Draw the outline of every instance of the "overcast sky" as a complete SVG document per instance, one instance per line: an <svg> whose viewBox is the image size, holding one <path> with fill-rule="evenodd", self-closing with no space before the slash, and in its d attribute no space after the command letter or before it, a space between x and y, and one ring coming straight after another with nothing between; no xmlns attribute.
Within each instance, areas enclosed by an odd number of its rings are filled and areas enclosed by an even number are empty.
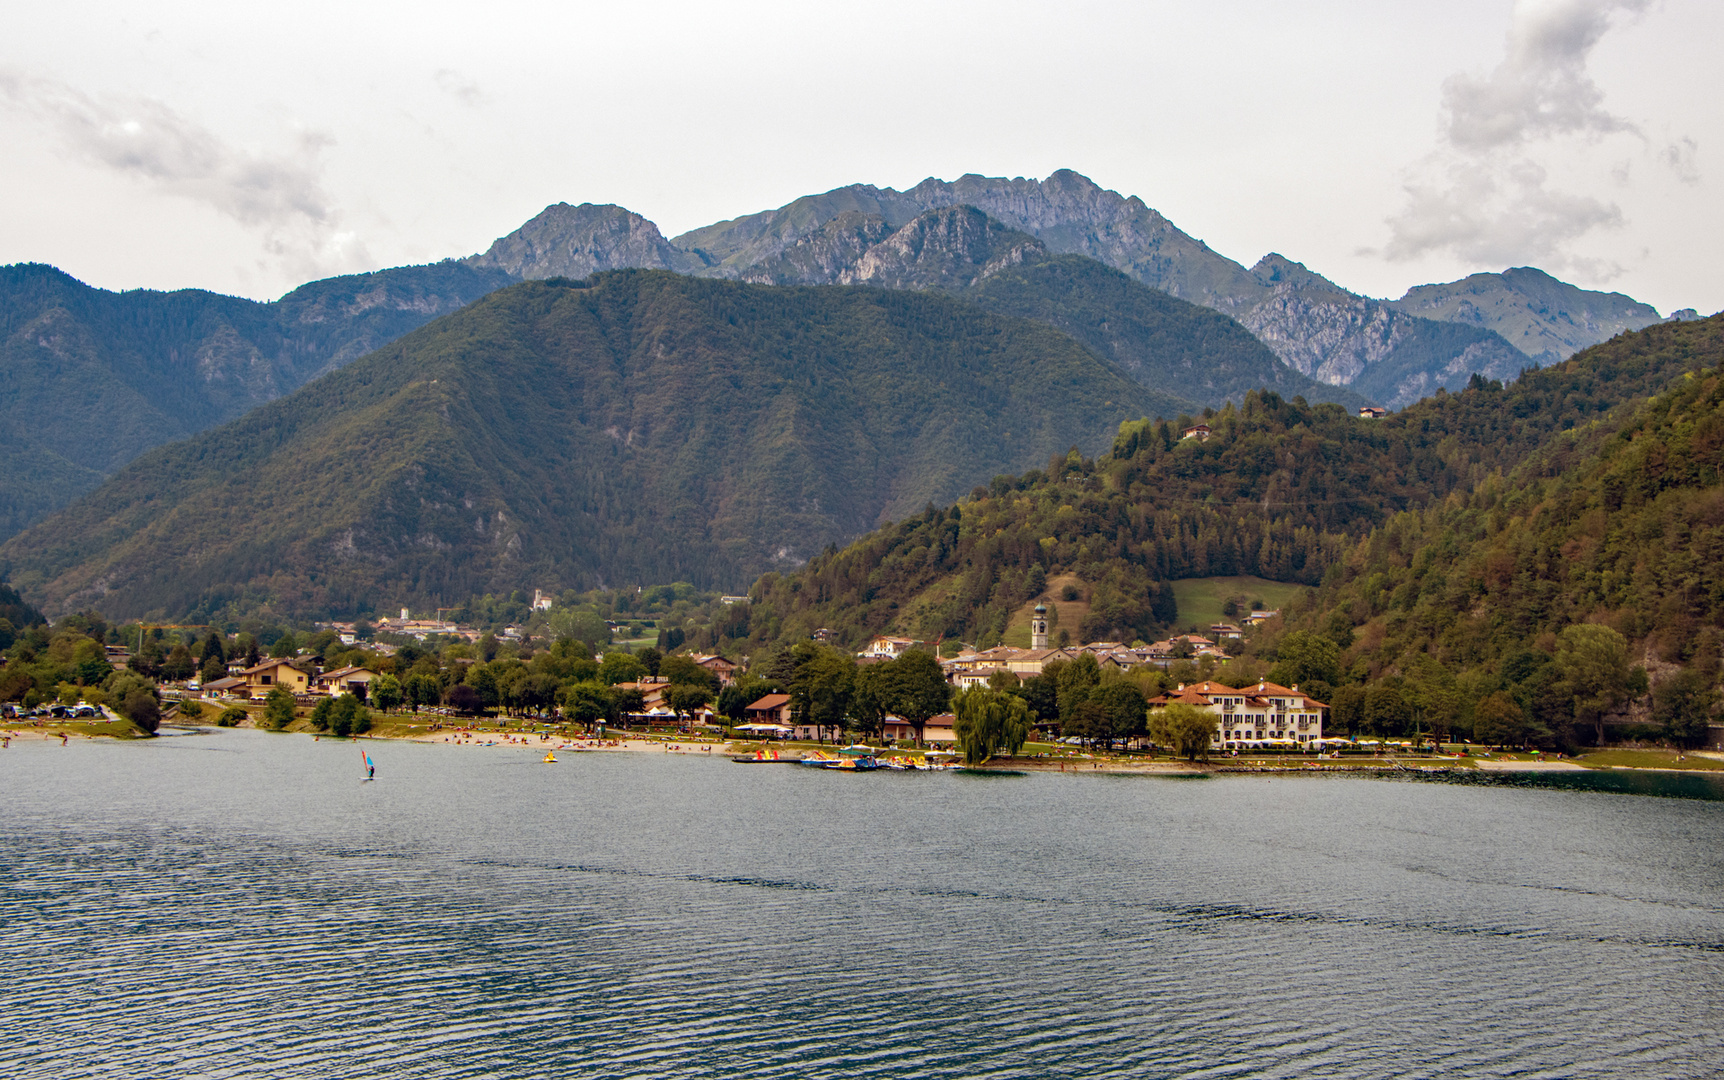
<svg viewBox="0 0 1724 1080"><path fill-rule="evenodd" d="M1307 0L1097 3L497 3L31 3L3 0L6 32L0 39L0 262L46 261L102 288L193 286L269 299L310 278L476 253L552 202L617 202L654 220L667 235L853 182L905 188L928 176L1044 176L1065 166L1145 202L1223 254L1247 264L1274 250L1365 294L1397 297L1410 285L1532 264L1582 285L1619 290L1668 310L1724 308L1724 64L1724 4L1714 0Z"/></svg>

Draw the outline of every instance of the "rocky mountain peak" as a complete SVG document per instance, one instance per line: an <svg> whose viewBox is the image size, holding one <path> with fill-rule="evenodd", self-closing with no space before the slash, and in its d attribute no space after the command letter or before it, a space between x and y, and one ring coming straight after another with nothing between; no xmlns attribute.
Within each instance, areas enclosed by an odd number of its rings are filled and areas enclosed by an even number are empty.
<svg viewBox="0 0 1724 1080"><path fill-rule="evenodd" d="M1008 228L976 208L966 205L931 211L921 215L863 253L853 268L839 276L840 283L867 283L889 288L964 288L1010 265L1022 264L1028 257L1045 254L1045 247L1033 237Z"/></svg>
<svg viewBox="0 0 1724 1080"><path fill-rule="evenodd" d="M560 276L582 279L597 271L627 268L671 269L676 265L678 255L653 222L618 205L584 203L577 206L556 202L515 231L497 240L486 252L465 260L473 266L499 268L519 278L539 279Z"/></svg>

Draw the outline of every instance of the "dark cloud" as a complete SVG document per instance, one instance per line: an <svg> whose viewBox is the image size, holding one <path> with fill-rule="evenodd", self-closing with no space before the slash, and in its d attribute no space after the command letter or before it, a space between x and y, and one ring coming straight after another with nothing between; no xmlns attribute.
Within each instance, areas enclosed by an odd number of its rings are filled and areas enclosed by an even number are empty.
<svg viewBox="0 0 1724 1080"><path fill-rule="evenodd" d="M157 101L143 98L121 99L92 97L62 83L0 70L0 103L33 117L54 131L71 154L85 161L146 184L161 192L201 203L260 233L265 252L299 272L348 268L366 259L352 235L341 230L339 212L321 185L322 152L333 140L314 132L300 132L284 151L266 152L235 147L204 126Z"/></svg>

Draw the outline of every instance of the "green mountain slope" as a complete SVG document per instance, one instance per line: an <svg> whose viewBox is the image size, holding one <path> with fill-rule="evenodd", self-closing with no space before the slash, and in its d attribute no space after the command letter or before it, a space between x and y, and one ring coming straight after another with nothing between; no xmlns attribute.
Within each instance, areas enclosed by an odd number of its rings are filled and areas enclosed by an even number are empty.
<svg viewBox="0 0 1724 1080"><path fill-rule="evenodd" d="M28 264L0 267L0 450L10 466L0 472L0 538L9 535L84 492L147 449L223 423L511 280L503 273L450 263L315 281L268 305L196 290L165 293L144 290L116 293L93 289L50 267Z"/></svg>
<svg viewBox="0 0 1724 1080"><path fill-rule="evenodd" d="M1471 681L1474 698L1497 689L1511 690L1537 713L1527 681L1550 660L1562 630L1591 622L1613 628L1632 644L1634 662L1680 664L1711 648L1712 682L1717 676L1718 628L1724 620L1724 316L1654 327L1582 353L1578 358L1687 368L1689 376L1652 400L1569 430L1521 463L1438 506L1392 516L1349 552L1317 593L1287 615L1291 626L1343 634L1352 644L1346 663L1374 673L1411 673L1429 656Z"/></svg>
<svg viewBox="0 0 1724 1080"><path fill-rule="evenodd" d="M931 501L948 501L987 476L1021 469L1075 443L1095 449L1125 417L1168 412L1169 403L1050 328L989 313L941 295L856 288L773 288L633 271L507 288L219 429L144 456L77 505L0 547L0 562L26 596L55 610L91 603L113 616L214 610L233 600L293 614L446 603L489 590L683 580L735 589L771 565L788 565Z"/></svg>
<svg viewBox="0 0 1724 1080"><path fill-rule="evenodd" d="M1090 591L1090 622L1074 631L1093 638L1128 638L1154 629L1155 583L1179 578L1245 574L1317 585L1366 536L1398 514L1463 495L1496 471L1512 469L1551 443L1551 468L1567 468L1562 432L1606 429L1712 357L1699 334L1716 332L1717 321L1705 324L1669 324L1620 338L1553 367L1532 371L1507 388L1480 380L1459 395L1440 394L1379 422L1354 419L1334 405L1298 406L1272 395L1250 395L1241 408L1215 414L1211 438L1202 442L1145 422L1124 424L1110 453L1090 462L1071 455L1017 478L1001 477L950 510L932 510L874 532L841 551L823 554L795 574L766 576L757 584L747 633L757 644L828 628L853 643L881 631L997 641L1014 610L1059 574L1075 574Z"/></svg>

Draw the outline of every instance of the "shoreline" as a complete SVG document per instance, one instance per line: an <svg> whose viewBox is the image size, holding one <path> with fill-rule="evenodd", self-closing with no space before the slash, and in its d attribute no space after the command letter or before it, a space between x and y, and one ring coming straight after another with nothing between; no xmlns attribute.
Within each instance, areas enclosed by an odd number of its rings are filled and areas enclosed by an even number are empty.
<svg viewBox="0 0 1724 1080"><path fill-rule="evenodd" d="M1434 773L1457 771L1499 773L1534 773L1639 772L1675 774L1724 773L1717 766L1693 768L1621 764L1570 759L1540 760L1473 758L1336 760L1254 761L1229 758L1190 762L1175 758L1153 760L1073 756L1058 757L999 757L969 768L978 772L1026 772L1184 777L1210 777L1220 775L1292 775ZM505 748L573 754L600 753L659 753L708 757L752 752L759 744L751 740L652 737L620 732L604 739L585 735L539 735L535 733L451 728L437 731L411 731L419 725L397 723L387 719L370 733L344 737L350 741L405 742L484 749ZM38 726L31 724L0 724L0 739L33 742L108 739L119 741L143 741L153 737L138 733L124 721L113 719ZM225 730L213 724L168 720L161 727L187 733L212 733ZM308 729L301 720L279 734L310 735L314 740L344 738ZM832 746L808 747L797 745L786 748L798 754L818 749L830 752ZM1716 762L1724 755L1691 750L1693 757ZM264 730L247 723L232 730Z"/></svg>

